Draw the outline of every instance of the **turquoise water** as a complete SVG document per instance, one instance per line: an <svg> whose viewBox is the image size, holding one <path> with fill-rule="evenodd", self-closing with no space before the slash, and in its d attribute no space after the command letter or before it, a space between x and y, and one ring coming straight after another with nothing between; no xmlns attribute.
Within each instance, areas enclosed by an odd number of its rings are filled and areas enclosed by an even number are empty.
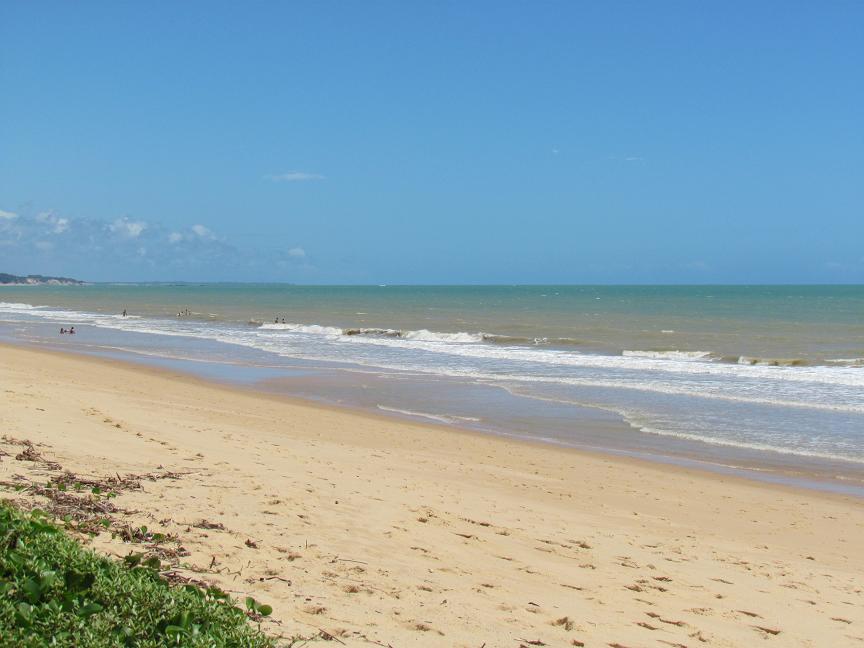
<svg viewBox="0 0 864 648"><path fill-rule="evenodd" d="M266 388L408 416L575 445L682 455L715 463L746 464L779 471L819 471L834 478L855 480L864 466L864 286L666 286L323 287L223 284L103 284L78 287L7 287L0 289L0 335L13 339L99 351L219 365L238 373L258 367ZM622 417L631 432L587 432L589 415ZM60 325L75 325L80 334L73 339L56 336Z"/></svg>

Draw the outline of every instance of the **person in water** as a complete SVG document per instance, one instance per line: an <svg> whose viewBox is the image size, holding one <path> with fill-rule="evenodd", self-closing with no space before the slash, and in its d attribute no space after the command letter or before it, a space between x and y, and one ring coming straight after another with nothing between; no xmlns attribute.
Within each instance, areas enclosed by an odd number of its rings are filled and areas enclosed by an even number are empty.
<svg viewBox="0 0 864 648"><path fill-rule="evenodd" d="M122 313L122 317L126 318L125 317L127 316L127 311L125 308Z"/></svg>
<svg viewBox="0 0 864 648"><path fill-rule="evenodd" d="M61 335L66 333L66 329L61 327L60 332Z"/></svg>
<svg viewBox="0 0 864 648"><path fill-rule="evenodd" d="M74 335L75 333L75 329L73 325L69 330L68 333Z"/></svg>

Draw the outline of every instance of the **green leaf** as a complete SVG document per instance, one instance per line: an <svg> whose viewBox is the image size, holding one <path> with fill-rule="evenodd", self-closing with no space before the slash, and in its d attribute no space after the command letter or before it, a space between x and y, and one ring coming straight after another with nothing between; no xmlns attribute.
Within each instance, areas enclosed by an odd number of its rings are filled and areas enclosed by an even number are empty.
<svg viewBox="0 0 864 648"><path fill-rule="evenodd" d="M192 594L198 598L203 598L205 593L198 587L194 585L190 584L186 584L182 586L184 590Z"/></svg>
<svg viewBox="0 0 864 648"><path fill-rule="evenodd" d="M22 602L18 604L15 610L15 616L18 624L27 627L31 625L32 613L32 607L26 603Z"/></svg>
<svg viewBox="0 0 864 648"><path fill-rule="evenodd" d="M263 616L269 616L273 610L271 606L266 604L262 605L258 605L256 608L259 613Z"/></svg>
<svg viewBox="0 0 864 648"><path fill-rule="evenodd" d="M214 586L208 589L206 593L216 599L224 600L229 598L229 595L218 587Z"/></svg>
<svg viewBox="0 0 864 648"><path fill-rule="evenodd" d="M29 601L34 604L38 602L42 593L42 588L34 579L27 579L20 588L27 594Z"/></svg>
<svg viewBox="0 0 864 648"><path fill-rule="evenodd" d="M45 522L38 522L34 521L32 524L32 528L36 531L40 533L52 534L57 532L60 530L52 524Z"/></svg>
<svg viewBox="0 0 864 648"><path fill-rule="evenodd" d="M64 612L70 612L76 607L77 603L77 598L73 592L68 591L63 594L63 599L62 608Z"/></svg>
<svg viewBox="0 0 864 648"><path fill-rule="evenodd" d="M123 559L126 564L131 567L137 566L141 561L143 557L143 553L134 554L130 553L130 554L124 557Z"/></svg>
<svg viewBox="0 0 864 648"><path fill-rule="evenodd" d="M103 610L103 606L98 603L94 602L90 602L85 605L78 610L78 615L82 617L87 617L99 612Z"/></svg>
<svg viewBox="0 0 864 648"><path fill-rule="evenodd" d="M255 610L256 603L255 599L251 597L246 597L245 600L245 604L248 610Z"/></svg>
<svg viewBox="0 0 864 648"><path fill-rule="evenodd" d="M90 589L95 581L95 575L92 573L84 573L72 570L66 573L64 578L67 589L72 592L83 591Z"/></svg>
<svg viewBox="0 0 864 648"><path fill-rule="evenodd" d="M43 591L51 588L57 579L56 572L50 570L46 570L40 573L40 587Z"/></svg>

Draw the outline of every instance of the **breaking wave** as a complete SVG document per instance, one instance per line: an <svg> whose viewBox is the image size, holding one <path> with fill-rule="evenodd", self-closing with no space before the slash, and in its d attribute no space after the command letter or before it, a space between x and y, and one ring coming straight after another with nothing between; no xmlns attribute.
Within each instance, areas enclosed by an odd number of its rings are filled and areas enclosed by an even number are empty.
<svg viewBox="0 0 864 648"><path fill-rule="evenodd" d="M849 367L860 367L864 368L864 358L841 358L837 359L827 359L828 363L833 365Z"/></svg>
<svg viewBox="0 0 864 648"><path fill-rule="evenodd" d="M271 324L262 324L259 328L266 330L279 330L292 332L336 336L369 336L399 338L407 340L455 343L475 343L490 340L496 337L482 332L478 333L457 332L453 333L435 332L424 329L404 331L396 329L374 328L342 328L318 325L310 325L291 323L273 323Z"/></svg>
<svg viewBox="0 0 864 648"><path fill-rule="evenodd" d="M267 330L284 331L322 335L338 336L343 334L342 328L318 325L307 325L291 323L268 323L260 325L259 329Z"/></svg>
<svg viewBox="0 0 864 648"><path fill-rule="evenodd" d="M737 359L737 363L741 365L762 366L789 367L797 367L808 366L809 364L806 360L795 358L765 358L745 356L741 356Z"/></svg>

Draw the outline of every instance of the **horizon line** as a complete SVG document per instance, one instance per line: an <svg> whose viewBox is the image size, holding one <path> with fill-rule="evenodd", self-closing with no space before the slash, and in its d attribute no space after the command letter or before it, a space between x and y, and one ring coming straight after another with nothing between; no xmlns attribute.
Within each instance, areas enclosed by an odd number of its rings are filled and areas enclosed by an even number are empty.
<svg viewBox="0 0 864 648"><path fill-rule="evenodd" d="M241 281L175 280L93 281L81 279L74 279L83 283L62 285L54 284L0 284L0 288L28 288L51 287L75 288L84 285L141 285L145 284L156 285L276 285L300 287L476 287L806 287L831 287L835 286L864 287L864 282L731 282L727 283L715 282L696 283L686 282L677 283L619 282L585 283L555 283L541 282L519 283L504 282L496 283L474 282L458 283L328 283L303 283L276 281Z"/></svg>

